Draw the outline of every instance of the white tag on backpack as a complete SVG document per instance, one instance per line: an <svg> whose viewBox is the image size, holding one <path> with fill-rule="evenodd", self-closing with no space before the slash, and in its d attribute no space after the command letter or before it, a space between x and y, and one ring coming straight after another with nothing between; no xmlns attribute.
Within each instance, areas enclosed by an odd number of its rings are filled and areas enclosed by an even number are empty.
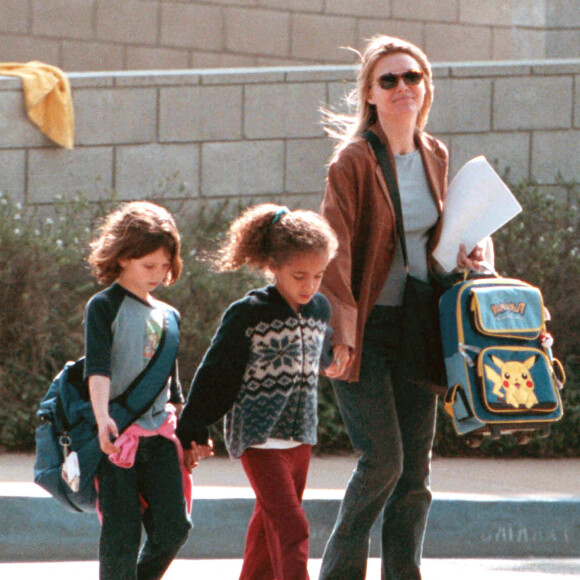
<svg viewBox="0 0 580 580"><path fill-rule="evenodd" d="M70 452L65 459L62 468L62 476L64 480L69 486L73 492L77 492L79 490L80 482L80 470L77 453L75 452Z"/></svg>

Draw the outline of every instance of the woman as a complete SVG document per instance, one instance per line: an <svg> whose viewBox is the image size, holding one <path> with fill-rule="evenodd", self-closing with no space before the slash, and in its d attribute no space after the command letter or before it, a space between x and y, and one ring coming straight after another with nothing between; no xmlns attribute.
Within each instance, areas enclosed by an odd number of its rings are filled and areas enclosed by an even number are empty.
<svg viewBox="0 0 580 580"><path fill-rule="evenodd" d="M420 559L431 494L429 487L430 459L436 416L436 395L410 384L398 353L403 335L400 307L407 273L396 226L393 204L377 158L361 134L370 129L386 147L397 176L404 218L409 274L427 281L433 271L431 252L438 238L438 228L447 184L448 154L445 145L423 131L433 98L431 67L424 53L414 45L398 38L379 36L371 39L361 57L361 67L352 97L358 109L353 117L328 114L329 134L339 140L329 167L327 186L321 210L337 234L340 244L337 256L327 269L321 289L333 306L334 364L328 371L352 445L362 455L349 481L335 527L324 552L320 579L365 579L371 527L383 509L382 540L383 579L420 579ZM478 246L468 257L463 247L459 248L458 267L478 269L485 252Z"/></svg>

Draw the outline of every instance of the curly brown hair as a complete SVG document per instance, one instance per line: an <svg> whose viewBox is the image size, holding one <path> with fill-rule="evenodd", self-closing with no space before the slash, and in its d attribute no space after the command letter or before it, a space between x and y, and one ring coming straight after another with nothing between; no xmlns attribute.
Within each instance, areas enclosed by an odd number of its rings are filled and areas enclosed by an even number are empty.
<svg viewBox="0 0 580 580"><path fill-rule="evenodd" d="M226 239L214 264L218 271L233 271L245 265L264 272L271 266L279 266L287 262L290 257L298 253L311 252L327 252L330 261L336 253L338 243L335 233L325 218L310 210L297 210L291 211L286 207L270 203L265 203L248 208L232 223L226 235Z"/></svg>
<svg viewBox="0 0 580 580"><path fill-rule="evenodd" d="M124 259L138 259L162 248L166 249L170 257L170 266L166 279L162 282L169 287L179 279L182 269L182 260L180 254L181 244L180 237L173 217L165 208L148 201L136 201L125 204L105 217L97 232L97 237L90 243L91 251L87 260L99 284L110 284L118 278L122 270L120 261Z"/></svg>

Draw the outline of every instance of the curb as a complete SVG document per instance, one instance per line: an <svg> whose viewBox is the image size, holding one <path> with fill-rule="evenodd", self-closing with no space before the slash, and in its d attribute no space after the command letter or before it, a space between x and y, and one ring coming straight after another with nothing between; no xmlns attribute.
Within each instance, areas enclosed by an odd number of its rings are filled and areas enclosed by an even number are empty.
<svg viewBox="0 0 580 580"><path fill-rule="evenodd" d="M543 498L534 497L501 499L495 497L435 493L427 528L423 556L430 558L523 558L580 557L580 498ZM79 514L68 512L52 497L36 491L26 496L26 487L34 484L20 484L18 493L0 496L0 562L93 560L97 558L99 524L95 514ZM193 518L195 526L179 558L240 558L243 553L246 529L254 504L253 498L243 493L237 495L230 490L221 496L194 499ZM310 523L310 558L320 558L338 512L341 495L329 490L305 497L303 504ZM380 526L377 522L373 528L371 536L371 557L380 557Z"/></svg>

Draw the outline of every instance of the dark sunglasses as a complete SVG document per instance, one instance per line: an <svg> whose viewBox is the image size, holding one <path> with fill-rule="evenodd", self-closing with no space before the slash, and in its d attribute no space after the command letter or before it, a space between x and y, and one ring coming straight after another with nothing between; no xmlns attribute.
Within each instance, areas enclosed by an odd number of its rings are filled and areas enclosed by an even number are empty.
<svg viewBox="0 0 580 580"><path fill-rule="evenodd" d="M423 80L424 74L422 71L416 70L408 70L399 74L391 73L387 73L380 76L377 80L380 87L385 90L392 90L399 84L399 80L403 79L405 85L418 85Z"/></svg>

